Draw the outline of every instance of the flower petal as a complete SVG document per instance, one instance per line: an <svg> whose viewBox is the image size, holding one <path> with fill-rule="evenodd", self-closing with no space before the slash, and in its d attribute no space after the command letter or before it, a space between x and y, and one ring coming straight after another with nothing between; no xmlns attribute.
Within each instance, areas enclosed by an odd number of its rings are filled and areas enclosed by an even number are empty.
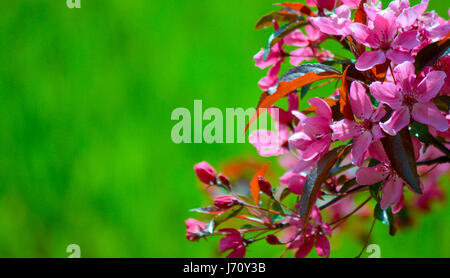
<svg viewBox="0 0 450 278"><path fill-rule="evenodd" d="M442 132L447 130L449 126L446 118L436 106L432 101L425 103L418 103L414 104L412 111L412 115L413 119L421 123L429 125L433 127Z"/></svg>
<svg viewBox="0 0 450 278"><path fill-rule="evenodd" d="M355 138L353 146L351 153L351 158L354 165L360 166L362 165L364 158L365 155L371 143L373 138L371 132L367 131Z"/></svg>
<svg viewBox="0 0 450 278"><path fill-rule="evenodd" d="M436 96L444 84L445 82L446 74L442 71L430 71L425 77L418 85L416 91L417 101L424 103L429 101Z"/></svg>
<svg viewBox="0 0 450 278"><path fill-rule="evenodd" d="M407 126L410 122L410 114L407 107L402 107L402 108L395 110L392 114L389 120L383 123L380 123L380 127L387 133L392 136L396 135L400 130Z"/></svg>
<svg viewBox="0 0 450 278"><path fill-rule="evenodd" d="M316 250L317 254L321 257L323 257L328 258L330 254L330 244L328 239L324 234L320 234L316 236L316 244L315 242Z"/></svg>
<svg viewBox="0 0 450 278"><path fill-rule="evenodd" d="M368 70L374 66L377 65L385 63L386 59L386 57L383 51L379 50L375 51L367 51L365 52L357 59L356 68L361 71L365 71Z"/></svg>
<svg viewBox="0 0 450 278"><path fill-rule="evenodd" d="M400 64L395 67L393 73L396 80L401 86L404 91L412 91L414 87L416 78L415 69L414 64L410 62L405 62Z"/></svg>
<svg viewBox="0 0 450 278"><path fill-rule="evenodd" d="M373 97L374 97L379 101L388 105L393 109L397 109L401 106L403 98L403 96L401 92L400 92L395 84L391 82L386 82L382 83L377 81L378 82L373 82L370 86L370 91Z"/></svg>
<svg viewBox="0 0 450 278"><path fill-rule="evenodd" d="M316 97L315 97L308 100L308 104L317 108L315 112L315 115L324 117L325 118L331 121L332 121L332 111L330 107L323 99Z"/></svg>
<svg viewBox="0 0 450 278"><path fill-rule="evenodd" d="M418 38L418 31L416 30L411 30L399 34L394 40L392 43L392 48L396 48L401 47L406 49L409 50L419 46L420 42Z"/></svg>
<svg viewBox="0 0 450 278"><path fill-rule="evenodd" d="M369 97L366 92L366 88L362 84L357 81L351 82L350 95L350 99L351 107L353 112L357 118L362 120L366 120L370 118L373 112L372 104Z"/></svg>
<svg viewBox="0 0 450 278"><path fill-rule="evenodd" d="M358 184L363 185L370 185L375 184L386 179L389 174L389 172L387 168L382 164L378 164L378 165L371 167L359 168L356 172L356 180Z"/></svg>
<svg viewBox="0 0 450 278"><path fill-rule="evenodd" d="M403 180L402 180L398 177L394 175L392 175L383 186L382 191L382 198L380 203L381 209L386 210L389 206L393 207L397 202L399 202L403 194Z"/></svg>
<svg viewBox="0 0 450 278"><path fill-rule="evenodd" d="M361 125L353 121L347 119L343 119L343 120L337 122L330 126L332 130L332 137L333 141L338 140L342 141L343 142L347 140L356 136L359 136L361 133Z"/></svg>
<svg viewBox="0 0 450 278"><path fill-rule="evenodd" d="M350 30L353 38L360 43L370 47L377 48L380 44L374 40L375 37L375 33L370 28L363 24L359 23L354 23L349 26Z"/></svg>

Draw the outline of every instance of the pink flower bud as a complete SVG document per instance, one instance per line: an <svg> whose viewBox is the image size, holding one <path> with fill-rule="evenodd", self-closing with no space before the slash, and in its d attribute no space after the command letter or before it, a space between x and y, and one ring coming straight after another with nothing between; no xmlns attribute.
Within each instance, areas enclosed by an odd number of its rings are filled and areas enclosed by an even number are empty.
<svg viewBox="0 0 450 278"><path fill-rule="evenodd" d="M190 241L197 241L201 236L201 234L206 227L206 224L195 219L191 218L190 218L185 221L185 222L187 230L186 231L186 238Z"/></svg>
<svg viewBox="0 0 450 278"><path fill-rule="evenodd" d="M221 173L222 174L219 174L218 178L220 182L224 185L230 185L230 183L228 177L227 177Z"/></svg>
<svg viewBox="0 0 450 278"><path fill-rule="evenodd" d="M216 184L217 173L216 172L207 162L203 161L195 165L194 168L196 174L200 181L204 183L209 185Z"/></svg>
<svg viewBox="0 0 450 278"><path fill-rule="evenodd" d="M230 195L220 195L215 198L214 203L215 206L221 208L229 208L237 204L239 204L239 201L234 197Z"/></svg>
<svg viewBox="0 0 450 278"><path fill-rule="evenodd" d="M272 196L272 189L271 185L264 177L260 176L258 178L258 184L261 191L270 196Z"/></svg>

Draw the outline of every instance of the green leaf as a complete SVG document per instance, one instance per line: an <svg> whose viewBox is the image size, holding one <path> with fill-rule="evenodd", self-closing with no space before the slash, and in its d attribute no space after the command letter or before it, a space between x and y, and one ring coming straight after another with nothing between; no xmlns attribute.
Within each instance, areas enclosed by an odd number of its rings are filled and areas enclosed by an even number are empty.
<svg viewBox="0 0 450 278"><path fill-rule="evenodd" d="M193 212L198 212L202 213L211 214L217 213L221 211L223 211L223 209L215 206L207 206L209 207L196 208L189 210Z"/></svg>
<svg viewBox="0 0 450 278"><path fill-rule="evenodd" d="M417 172L417 168L413 145L412 143L410 134L407 128L403 128L397 135L393 136L387 136L381 139L384 149L391 163L391 165L399 176L417 193L422 195L422 191L420 187L420 180Z"/></svg>
<svg viewBox="0 0 450 278"><path fill-rule="evenodd" d="M222 223L236 216L241 212L244 207L245 206L239 205L237 205L216 216L214 219L214 227L216 227Z"/></svg>
<svg viewBox="0 0 450 278"><path fill-rule="evenodd" d="M300 214L303 218L303 224L305 228L307 225L311 211L315 204L317 197L317 195L322 185L329 177L331 169L339 158L345 151L349 146L341 146L330 151L321 158L318 162L316 167L312 170L307 179L304 185L300 201L300 206L299 210Z"/></svg>
<svg viewBox="0 0 450 278"><path fill-rule="evenodd" d="M275 20L278 22L292 22L300 20L304 20L304 17L302 17L296 13L291 13L279 11L275 11L270 13L263 16L257 23L255 27L256 30L268 27L272 25L273 24L273 20Z"/></svg>
<svg viewBox="0 0 450 278"><path fill-rule="evenodd" d="M369 190L372 197L378 202L381 200L380 195L380 190L383 182L379 182L379 183L374 184L369 187Z"/></svg>
<svg viewBox="0 0 450 278"><path fill-rule="evenodd" d="M374 217L382 223L388 226L389 226L389 232L391 236L395 235L396 231L396 229L394 225L394 217L392 211L390 207L388 209L384 210L382 210L379 203L378 203L375 208L374 211Z"/></svg>

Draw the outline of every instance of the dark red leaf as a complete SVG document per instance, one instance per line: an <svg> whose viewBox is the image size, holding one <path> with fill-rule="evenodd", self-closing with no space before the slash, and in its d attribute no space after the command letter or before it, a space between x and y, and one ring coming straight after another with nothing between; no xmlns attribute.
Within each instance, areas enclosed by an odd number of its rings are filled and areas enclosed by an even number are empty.
<svg viewBox="0 0 450 278"><path fill-rule="evenodd" d="M425 66L433 66L442 55L447 51L450 46L450 32L445 38L440 41L430 44L420 50L416 57L415 62L415 66L416 74L419 74L423 70Z"/></svg>
<svg viewBox="0 0 450 278"><path fill-rule="evenodd" d="M405 182L409 184L412 189L417 193L422 194L422 191L420 187L420 180L417 171L416 158L415 158L413 145L411 139L410 133L407 127L399 132L396 136L387 136L381 139L384 149L390 161L392 166L396 172Z"/></svg>
<svg viewBox="0 0 450 278"><path fill-rule="evenodd" d="M303 218L303 225L305 229L308 222L309 217L317 199L317 195L323 183L329 178L330 172L333 167L338 160L346 151L346 149L350 147L349 145L336 148L330 151L319 160L316 167L312 170L307 179L304 185L300 201L300 206L299 210L300 214Z"/></svg>

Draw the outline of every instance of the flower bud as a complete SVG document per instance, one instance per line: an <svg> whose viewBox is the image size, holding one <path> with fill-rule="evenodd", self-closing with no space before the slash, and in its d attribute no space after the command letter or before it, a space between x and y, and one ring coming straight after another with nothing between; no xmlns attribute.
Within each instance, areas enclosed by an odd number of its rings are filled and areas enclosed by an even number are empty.
<svg viewBox="0 0 450 278"><path fill-rule="evenodd" d="M204 161L195 165L194 168L196 174L200 181L204 183L209 185L216 184L217 175L216 171L206 162Z"/></svg>
<svg viewBox="0 0 450 278"><path fill-rule="evenodd" d="M222 185L228 185L226 186L230 185L230 183L228 177L227 177L221 173L220 173L218 177L218 178Z"/></svg>
<svg viewBox="0 0 450 278"><path fill-rule="evenodd" d="M202 235L203 231L206 227L206 223L204 223L192 218L190 218L185 221L186 227L186 238L190 241L197 241Z"/></svg>
<svg viewBox="0 0 450 278"><path fill-rule="evenodd" d="M280 240L274 235L272 234L268 234L270 235L267 235L265 239L266 239L267 243L271 244L269 245L274 245L281 244Z"/></svg>
<svg viewBox="0 0 450 278"><path fill-rule="evenodd" d="M221 208L229 208L237 204L239 204L239 201L234 197L230 195L220 195L215 198L214 203L215 206Z"/></svg>
<svg viewBox="0 0 450 278"><path fill-rule="evenodd" d="M260 176L258 178L258 184L261 191L270 196L273 196L272 192L272 188L271 185L264 177Z"/></svg>

